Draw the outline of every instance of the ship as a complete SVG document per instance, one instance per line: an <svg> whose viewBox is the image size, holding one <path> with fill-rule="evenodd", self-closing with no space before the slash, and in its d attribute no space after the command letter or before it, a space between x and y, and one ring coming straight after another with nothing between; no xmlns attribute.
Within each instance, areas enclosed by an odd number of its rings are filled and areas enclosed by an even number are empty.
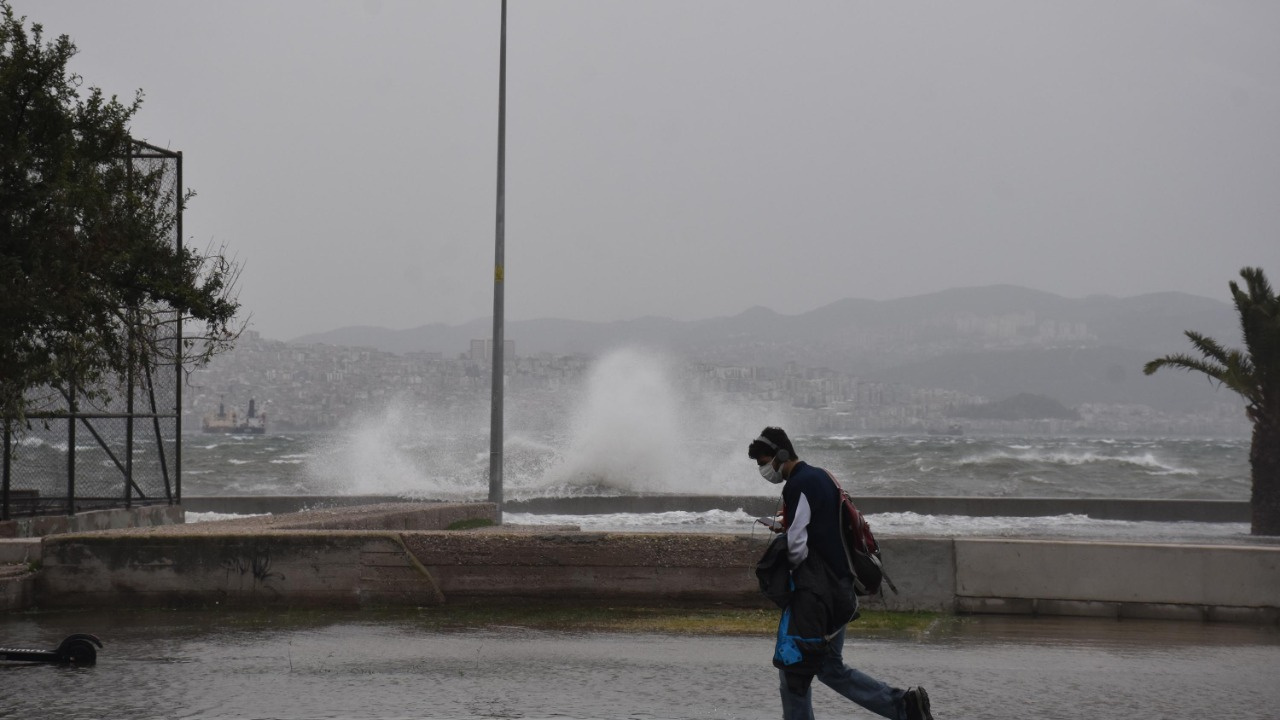
<svg viewBox="0 0 1280 720"><path fill-rule="evenodd" d="M201 428L204 433L227 434L266 434L266 414L257 414L254 398L249 400L248 414L241 420L234 410L228 415L223 402L220 397L218 413L213 415L204 415Z"/></svg>
<svg viewBox="0 0 1280 720"><path fill-rule="evenodd" d="M945 428L939 427L927 427L927 434L935 436L960 436L964 434L964 427L958 423L948 424Z"/></svg>

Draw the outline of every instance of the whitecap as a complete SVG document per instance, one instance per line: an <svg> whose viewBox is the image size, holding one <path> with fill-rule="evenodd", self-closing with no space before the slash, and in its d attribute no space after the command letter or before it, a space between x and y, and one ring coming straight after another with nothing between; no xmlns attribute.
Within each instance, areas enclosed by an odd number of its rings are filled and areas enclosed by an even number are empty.
<svg viewBox="0 0 1280 720"><path fill-rule="evenodd" d="M270 515L270 513L262 514L244 514L209 512L193 512L189 511L185 513L185 523L191 523L208 522L233 519L237 519Z"/></svg>

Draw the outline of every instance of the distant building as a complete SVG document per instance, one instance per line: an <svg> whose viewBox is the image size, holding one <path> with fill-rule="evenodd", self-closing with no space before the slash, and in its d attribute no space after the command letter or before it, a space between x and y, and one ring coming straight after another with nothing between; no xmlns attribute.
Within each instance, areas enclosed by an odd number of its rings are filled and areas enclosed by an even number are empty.
<svg viewBox="0 0 1280 720"><path fill-rule="evenodd" d="M470 343L469 359L478 362L488 362L492 360L492 339L487 339L483 340L473 339ZM515 344L514 340L504 340L504 362L515 361Z"/></svg>

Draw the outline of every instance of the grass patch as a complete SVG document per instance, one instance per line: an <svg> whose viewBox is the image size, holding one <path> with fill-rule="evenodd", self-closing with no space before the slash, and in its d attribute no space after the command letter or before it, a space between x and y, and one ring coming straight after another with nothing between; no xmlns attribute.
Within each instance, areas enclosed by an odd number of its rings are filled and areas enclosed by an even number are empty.
<svg viewBox="0 0 1280 720"><path fill-rule="evenodd" d="M445 529L450 531L457 530L466 530L484 527L494 526L495 524L491 519L483 518L471 518L456 521L448 525Z"/></svg>
<svg viewBox="0 0 1280 720"><path fill-rule="evenodd" d="M479 603L437 606L418 609L418 620L429 627L442 628L492 627L497 626L537 629L612 632L644 632L697 635L772 635L776 630L780 610L769 608L705 607L701 606L655 607L581 605L541 602L523 603ZM939 616L935 613L902 613L868 611L850 625L851 632L917 633L926 630Z"/></svg>
<svg viewBox="0 0 1280 720"><path fill-rule="evenodd" d="M775 633L780 611L770 607L735 607L720 605L693 605L654 607L543 600L458 603L417 608L381 607L336 610L312 607L290 608L234 608L214 607L179 609L88 609L27 612L52 617L74 617L77 626L109 625L115 627L163 628L166 635L187 637L206 632L263 631L286 631L350 623L422 628L427 630L498 629L516 628L562 632L650 633L679 636L717 635L770 637ZM851 637L912 637L944 628L953 620L942 614L868 611L848 626Z"/></svg>

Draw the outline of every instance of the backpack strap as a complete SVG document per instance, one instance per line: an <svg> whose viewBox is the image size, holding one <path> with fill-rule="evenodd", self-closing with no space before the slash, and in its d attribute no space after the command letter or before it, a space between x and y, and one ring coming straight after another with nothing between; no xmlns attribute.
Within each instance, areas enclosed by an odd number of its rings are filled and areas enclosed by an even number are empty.
<svg viewBox="0 0 1280 720"><path fill-rule="evenodd" d="M836 509L837 513L837 526L842 536L844 532L843 503L848 496L832 473L824 468L824 471L833 483L837 491ZM880 569L882 580L882 586L877 593L882 599L884 596L883 585L887 585L895 594L899 594L899 590L881 564ZM856 577L853 561L847 544L842 537L840 543L844 551L849 570ZM878 553L878 546L876 552Z"/></svg>
<svg viewBox="0 0 1280 720"><path fill-rule="evenodd" d="M848 545L844 538L843 505L844 493L843 489L832 473L824 468L824 471L835 487L836 491L836 502L834 503L837 516L837 531L840 535L840 545L845 555L847 567L851 574L856 577L852 556L850 555Z"/></svg>

